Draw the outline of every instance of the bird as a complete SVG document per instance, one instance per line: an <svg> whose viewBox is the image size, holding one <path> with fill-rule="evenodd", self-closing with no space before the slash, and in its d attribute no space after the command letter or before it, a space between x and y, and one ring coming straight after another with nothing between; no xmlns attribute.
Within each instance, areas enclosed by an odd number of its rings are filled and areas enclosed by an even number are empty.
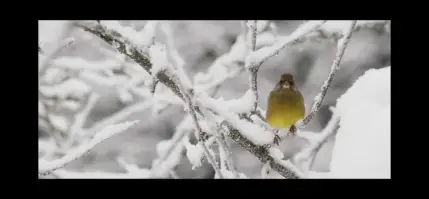
<svg viewBox="0 0 429 199"><path fill-rule="evenodd" d="M303 119L305 115L305 105L303 96L297 87L294 78L292 74L288 73L281 74L280 80L276 84L272 91L269 93L268 100L266 115L266 119L268 124L277 131L279 129L285 129L283 128L291 129L290 133L291 132L294 134L296 130L295 123L299 120Z"/></svg>

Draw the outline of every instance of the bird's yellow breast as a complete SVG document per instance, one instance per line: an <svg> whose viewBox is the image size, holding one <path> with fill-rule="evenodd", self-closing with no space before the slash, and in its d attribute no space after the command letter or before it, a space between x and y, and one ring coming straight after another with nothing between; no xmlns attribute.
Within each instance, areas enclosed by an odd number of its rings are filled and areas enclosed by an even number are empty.
<svg viewBox="0 0 429 199"><path fill-rule="evenodd" d="M283 88L281 89L273 90L269 96L266 117L267 121L272 127L277 128L288 128L298 120L302 119L305 114L305 107L303 98L301 94L298 90L287 88Z"/></svg>

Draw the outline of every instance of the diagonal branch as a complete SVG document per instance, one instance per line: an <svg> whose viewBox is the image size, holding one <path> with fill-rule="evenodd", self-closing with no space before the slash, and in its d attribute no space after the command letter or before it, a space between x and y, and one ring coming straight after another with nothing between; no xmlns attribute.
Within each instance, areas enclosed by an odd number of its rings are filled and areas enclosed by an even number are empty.
<svg viewBox="0 0 429 199"><path fill-rule="evenodd" d="M56 170L64 167L73 161L78 159L86 154L97 145L103 142L103 141L123 132L138 122L138 120L131 122L127 122L107 127L95 135L95 136L92 140L85 144L81 145L77 148L73 150L63 157L57 160L51 161L39 160L39 175L43 176L51 173Z"/></svg>
<svg viewBox="0 0 429 199"><path fill-rule="evenodd" d="M300 129L301 128L308 124L314 116L316 112L320 109L322 102L333 79L336 73L339 69L340 67L340 63L353 32L354 28L356 25L357 21L355 20L353 21L352 21L350 26L343 38L338 41L339 45L338 50L336 54L336 57L331 67L331 70L329 74L328 78L324 83L321 88L321 92L316 96L314 101L313 106L310 112L303 120L302 124L298 125Z"/></svg>

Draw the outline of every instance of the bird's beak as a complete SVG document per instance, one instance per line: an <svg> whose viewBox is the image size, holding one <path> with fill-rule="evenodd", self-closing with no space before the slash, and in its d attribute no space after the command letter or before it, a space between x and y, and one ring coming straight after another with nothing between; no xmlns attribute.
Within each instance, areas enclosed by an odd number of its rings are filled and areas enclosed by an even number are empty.
<svg viewBox="0 0 429 199"><path fill-rule="evenodd" d="M290 87L290 85L287 81L282 84L282 88L289 89Z"/></svg>

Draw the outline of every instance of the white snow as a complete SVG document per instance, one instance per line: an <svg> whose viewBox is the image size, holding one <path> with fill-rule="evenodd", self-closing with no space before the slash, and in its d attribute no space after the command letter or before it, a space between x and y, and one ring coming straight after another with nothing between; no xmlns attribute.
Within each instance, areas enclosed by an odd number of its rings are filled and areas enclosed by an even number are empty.
<svg viewBox="0 0 429 199"><path fill-rule="evenodd" d="M122 35L123 37L132 43L132 44L138 46L136 47L148 46L150 45L152 40L150 36L152 31L151 31L149 27L148 31L143 34L141 34L135 30L131 27L125 27L121 25L118 21L108 20L110 21L101 21L100 23L105 26L107 30L111 31L115 31ZM154 24L150 24L148 25L152 25Z"/></svg>
<svg viewBox="0 0 429 199"><path fill-rule="evenodd" d="M192 165L192 169L194 170L196 168L201 166L202 162L203 161L201 161L204 155L204 150L200 142L198 144L194 145L190 143L188 139L184 139L183 141L186 149L186 153L187 157Z"/></svg>
<svg viewBox="0 0 429 199"><path fill-rule="evenodd" d="M61 99L65 99L68 96L73 96L79 98L83 97L86 94L91 91L91 89L86 83L79 79L75 78L71 78L59 85L49 86L39 86L39 89L41 93L45 96L50 97L57 96Z"/></svg>
<svg viewBox="0 0 429 199"><path fill-rule="evenodd" d="M49 122L53 125L54 128L62 132L68 131L67 130L69 126L70 125L68 121L64 116L52 114L48 114L48 118Z"/></svg>
<svg viewBox="0 0 429 199"><path fill-rule="evenodd" d="M217 101L213 103L215 103L219 106L225 107L230 112L239 114L240 113L247 113L251 111L255 98L250 89L246 91L244 95L237 99L226 100L222 97L213 100Z"/></svg>
<svg viewBox="0 0 429 199"><path fill-rule="evenodd" d="M274 133L267 131L260 126L256 124L251 123L245 120L240 119L238 115L229 111L215 100L203 93L199 97L200 102L207 108L211 109L219 115L225 118L225 120L232 124L236 128L240 131L240 133L254 143L258 145L271 144L274 138Z"/></svg>
<svg viewBox="0 0 429 199"><path fill-rule="evenodd" d="M276 40L276 38L274 34L270 32L266 32L259 34L256 41L256 48L260 48L262 46L268 46L273 44Z"/></svg>
<svg viewBox="0 0 429 199"><path fill-rule="evenodd" d="M50 85L54 84L58 82L62 79L67 76L66 72L64 70L57 68L51 67L47 69L43 77L40 77L45 83Z"/></svg>
<svg viewBox="0 0 429 199"><path fill-rule="evenodd" d="M390 178L391 164L390 160L391 134L390 108L391 104L390 97L391 92L390 81L390 66L380 69L371 69L358 79L348 91L338 99L336 110L340 117L340 127L337 133L332 156L331 169L332 178Z"/></svg>
<svg viewBox="0 0 429 199"><path fill-rule="evenodd" d="M69 163L81 157L90 151L94 147L98 144L109 138L113 137L113 136L125 131L125 130L129 128L133 125L139 122L138 120L130 122L125 122L120 124L108 126L96 134L92 140L87 143L83 144L67 153L66 155L59 159L51 161L47 161L43 159L39 159L39 174L55 170L63 167Z"/></svg>
<svg viewBox="0 0 429 199"><path fill-rule="evenodd" d="M129 91L128 89L119 89L118 92L120 101L125 104L128 104L133 102L133 96Z"/></svg>
<svg viewBox="0 0 429 199"><path fill-rule="evenodd" d="M221 172L224 179L234 179L236 178L233 172L230 171L224 168L220 168L220 172ZM214 178L217 179L219 179L219 177L217 173L216 173Z"/></svg>
<svg viewBox="0 0 429 199"><path fill-rule="evenodd" d="M168 68L169 64L167 54L165 47L165 45L160 44L156 43L158 44L151 45L149 48L149 52L150 60L152 64L151 72L153 77L156 77L157 73Z"/></svg>
<svg viewBox="0 0 429 199"><path fill-rule="evenodd" d="M185 64L185 62L178 52L176 47L173 32L171 26L171 22L165 22L161 24L161 28L163 31L166 37L169 54L175 63L175 66L176 74L181 82L181 83L184 88L184 89L188 89L192 88L192 84L191 80L187 74L186 73L184 68Z"/></svg>
<svg viewBox="0 0 429 199"><path fill-rule="evenodd" d="M159 156L161 156L167 152L168 148L170 148L172 143L172 140L163 140L159 142L158 143L156 146L156 150Z"/></svg>
<svg viewBox="0 0 429 199"><path fill-rule="evenodd" d="M277 148L273 147L270 147L268 150L269 153L274 159L279 160L280 160L284 158L284 154Z"/></svg>
<svg viewBox="0 0 429 199"><path fill-rule="evenodd" d="M47 111L45 106L39 99L38 106L38 114L42 116L45 116L47 113Z"/></svg>
<svg viewBox="0 0 429 199"><path fill-rule="evenodd" d="M147 22L142 31L139 32L139 36L141 40L140 43L142 45L151 45L154 40L156 31L156 27L159 22L160 21L153 21L151 20Z"/></svg>
<svg viewBox="0 0 429 199"><path fill-rule="evenodd" d="M255 20L247 20L247 23L246 24L248 28L253 28L251 27L255 26Z"/></svg>
<svg viewBox="0 0 429 199"><path fill-rule="evenodd" d="M60 102L59 106L67 109L73 111L77 111L81 105L80 104L79 102L72 100L65 100L61 102Z"/></svg>

